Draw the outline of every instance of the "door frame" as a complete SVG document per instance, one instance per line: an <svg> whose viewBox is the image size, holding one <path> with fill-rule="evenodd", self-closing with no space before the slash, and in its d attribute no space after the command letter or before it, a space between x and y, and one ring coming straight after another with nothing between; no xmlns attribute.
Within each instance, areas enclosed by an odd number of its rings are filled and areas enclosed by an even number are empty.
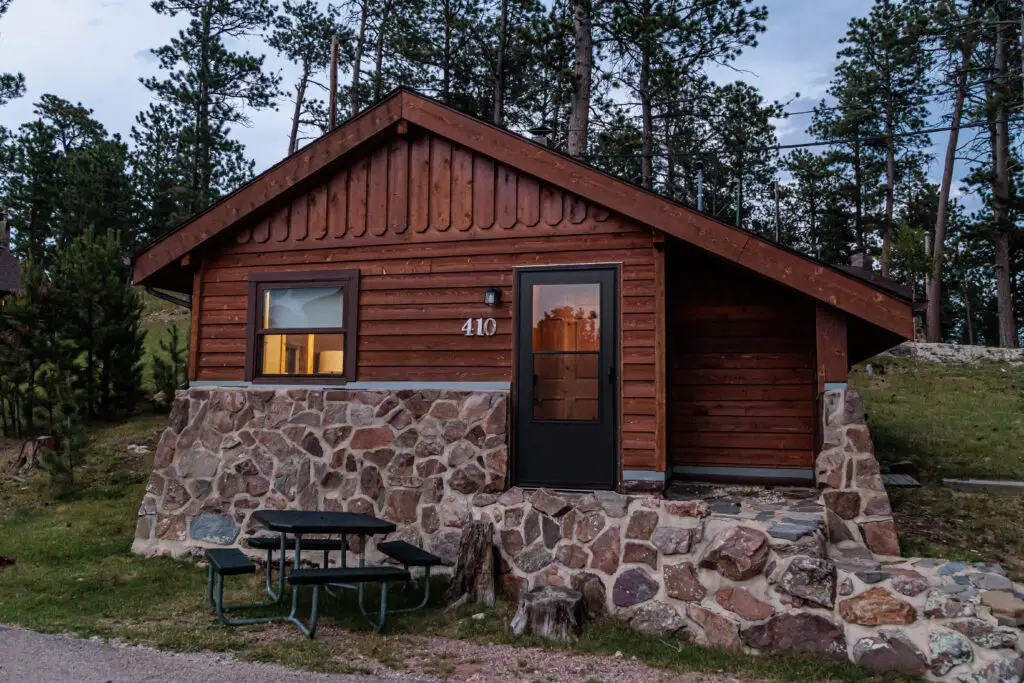
<svg viewBox="0 0 1024 683"><path fill-rule="evenodd" d="M618 261L607 262L514 266L511 308L511 322L513 330L511 364L509 451L509 486L518 486L518 430L520 393L518 380L520 340L519 305L521 272L532 272L591 270L607 270L612 272L614 289L611 297L614 309L612 314L616 327L616 333L613 337L612 361L616 370L616 379L611 401L613 453L612 461L613 475L613 490L618 491L622 485L621 407L623 382L623 349L622 340L623 328L622 293L622 262ZM582 488L566 490L590 491L595 489Z"/></svg>

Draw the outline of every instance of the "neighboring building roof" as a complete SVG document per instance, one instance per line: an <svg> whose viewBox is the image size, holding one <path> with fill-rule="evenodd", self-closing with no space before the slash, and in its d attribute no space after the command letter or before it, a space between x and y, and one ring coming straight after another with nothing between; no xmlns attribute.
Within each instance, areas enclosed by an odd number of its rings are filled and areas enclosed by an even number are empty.
<svg viewBox="0 0 1024 683"><path fill-rule="evenodd" d="M508 131L455 110L412 91L399 89L326 135L292 155L181 226L151 243L134 258L134 278L137 283L155 282L160 271L282 195L300 191L311 177L335 165L344 157L362 154L396 135L410 123L607 208L634 221L655 228L902 337L912 337L912 310L906 298L882 286L781 246L739 228L721 222Z"/></svg>
<svg viewBox="0 0 1024 683"><path fill-rule="evenodd" d="M6 247L6 245L0 245L0 295L15 293L19 292L20 272L20 267L17 259Z"/></svg>

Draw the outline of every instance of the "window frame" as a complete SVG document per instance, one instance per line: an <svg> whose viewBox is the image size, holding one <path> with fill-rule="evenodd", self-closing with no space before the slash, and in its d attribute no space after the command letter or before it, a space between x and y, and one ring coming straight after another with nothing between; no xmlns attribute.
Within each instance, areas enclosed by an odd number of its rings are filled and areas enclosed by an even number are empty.
<svg viewBox="0 0 1024 683"><path fill-rule="evenodd" d="M249 382L271 384L295 384L342 385L356 381L359 284L359 269L347 270L288 272L261 272L249 273L246 344L245 380ZM269 334L344 334L343 374L285 375L264 375L258 372L259 342L264 333L259 328L264 298L261 293L267 289L325 288L340 287L342 291L343 311L343 326L339 328L273 328Z"/></svg>

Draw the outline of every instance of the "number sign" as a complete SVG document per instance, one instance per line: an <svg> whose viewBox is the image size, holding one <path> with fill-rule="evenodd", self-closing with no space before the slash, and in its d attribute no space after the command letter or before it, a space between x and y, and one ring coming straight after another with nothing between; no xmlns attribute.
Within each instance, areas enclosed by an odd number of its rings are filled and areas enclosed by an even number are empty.
<svg viewBox="0 0 1024 683"><path fill-rule="evenodd" d="M495 336L497 328L497 321L493 318L468 318L465 322L461 329L465 336Z"/></svg>

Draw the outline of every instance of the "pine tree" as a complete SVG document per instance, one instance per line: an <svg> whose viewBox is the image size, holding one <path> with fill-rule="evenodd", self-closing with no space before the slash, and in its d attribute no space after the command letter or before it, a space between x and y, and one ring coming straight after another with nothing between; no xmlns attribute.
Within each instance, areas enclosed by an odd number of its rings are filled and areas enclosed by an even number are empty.
<svg viewBox="0 0 1024 683"><path fill-rule="evenodd" d="M229 43L264 31L274 15L268 0L154 0L150 5L158 13L173 17L183 14L189 23L167 44L152 51L165 74L163 78L146 78L141 81L174 115L182 145L181 175L186 193L184 204L189 213L198 212L252 175L253 165L245 159L242 145L230 137L231 126L248 124L246 110L274 108L280 77L263 71L264 57L231 50Z"/></svg>
<svg viewBox="0 0 1024 683"><path fill-rule="evenodd" d="M299 67L300 75L295 85L295 96L288 152L295 153L302 138L301 129L312 126L320 135L326 128L325 109L309 92L310 86L317 86L324 91L328 87L316 79L329 67L333 40L336 36L340 40L342 58L352 59L352 34L348 28L340 24L338 9L330 6L323 12L313 0L284 0L279 14L274 21L274 29L268 40L268 44L291 62Z"/></svg>
<svg viewBox="0 0 1024 683"><path fill-rule="evenodd" d="M160 353L153 355L153 377L157 396L163 396L158 402L165 407L169 407L174 399L176 390L182 385L186 378L187 360L187 343L176 324L172 324L168 330L167 338L159 341Z"/></svg>
<svg viewBox="0 0 1024 683"><path fill-rule="evenodd" d="M12 100L20 97L24 94L25 88L25 80L23 74L17 73L0 73L0 106L3 106ZM0 0L0 19L4 16L10 7L12 0Z"/></svg>
<svg viewBox="0 0 1024 683"><path fill-rule="evenodd" d="M885 199L881 258L883 275L887 275L898 184L901 177L922 165L926 158L917 151L927 146L928 138L922 135L906 136L902 134L924 129L927 113L926 105L929 92L928 74L931 64L930 54L925 48L926 17L919 3L902 0L876 0L868 16L851 20L847 34L843 39L835 78L840 87L850 89L846 98L864 110L879 127L881 136L876 143L885 151Z"/></svg>

